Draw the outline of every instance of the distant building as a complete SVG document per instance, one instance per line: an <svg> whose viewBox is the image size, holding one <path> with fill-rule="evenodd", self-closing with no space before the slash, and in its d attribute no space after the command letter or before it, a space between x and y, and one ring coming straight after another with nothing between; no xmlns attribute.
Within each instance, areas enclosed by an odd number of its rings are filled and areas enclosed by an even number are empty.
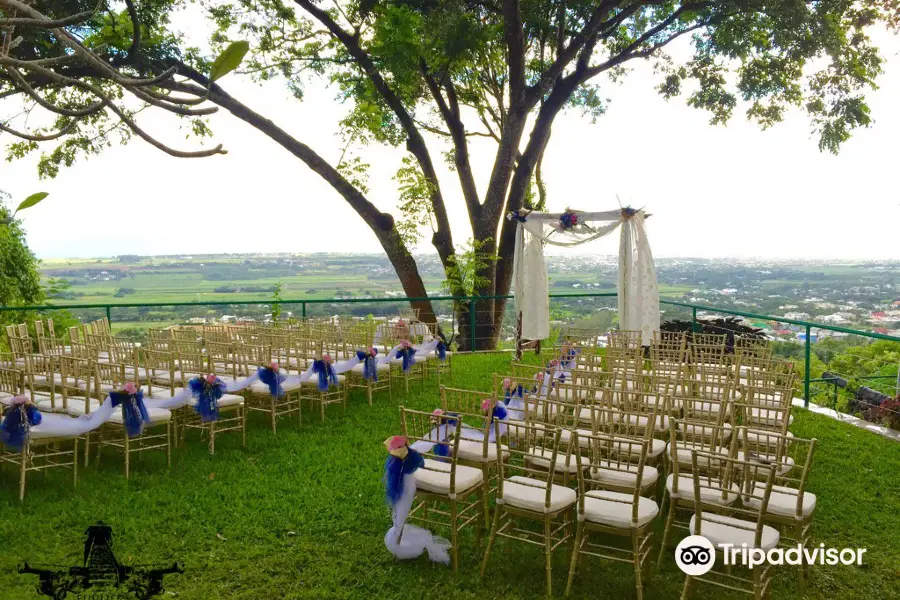
<svg viewBox="0 0 900 600"><path fill-rule="evenodd" d="M784 319L793 320L806 320L810 318L810 314L803 312L789 312L784 315Z"/></svg>

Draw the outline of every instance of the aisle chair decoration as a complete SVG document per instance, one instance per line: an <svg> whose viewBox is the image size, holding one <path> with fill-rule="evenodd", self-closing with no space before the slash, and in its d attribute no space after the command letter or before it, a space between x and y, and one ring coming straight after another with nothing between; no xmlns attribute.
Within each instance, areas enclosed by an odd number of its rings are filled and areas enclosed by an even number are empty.
<svg viewBox="0 0 900 600"><path fill-rule="evenodd" d="M201 421L205 423L217 421L219 417L219 412L218 401L224 396L227 391L227 384L221 379L214 374L210 374L203 378L197 377L189 381L189 385L193 398L197 401L194 407L195 411L199 414Z"/></svg>
<svg viewBox="0 0 900 600"><path fill-rule="evenodd" d="M134 382L126 382L121 390L109 392L113 408L121 406L124 427L128 436L132 438L139 436L147 425L152 424L143 397L143 390L138 388Z"/></svg>
<svg viewBox="0 0 900 600"><path fill-rule="evenodd" d="M338 380L332 357L328 354L324 354L321 359L313 360L312 370L317 376L317 386L319 391L324 392L328 391L332 387L338 386Z"/></svg>
<svg viewBox="0 0 900 600"><path fill-rule="evenodd" d="M384 480L387 500L391 507L393 524L385 536L385 546L397 558L403 560L416 558L426 551L432 561L450 565L450 544L448 540L431 534L428 530L412 525L405 525L415 497L416 485L413 473L424 466L424 459L420 452L409 447L407 439L402 436L394 436L384 441L389 454L385 464Z"/></svg>
<svg viewBox="0 0 900 600"><path fill-rule="evenodd" d="M399 345L399 348L396 352L395 357L402 360L402 368L404 373L408 373L414 363L414 357L416 353L416 349L412 346L408 340L402 340Z"/></svg>
<svg viewBox="0 0 900 600"><path fill-rule="evenodd" d="M278 363L273 361L270 365L259 368L257 372L257 378L269 387L270 394L276 398L282 398L285 394L282 384L286 381L286 377L280 370Z"/></svg>
<svg viewBox="0 0 900 600"><path fill-rule="evenodd" d="M367 381L378 382L377 355L378 351L375 347L370 347L365 351L360 350L356 351L357 359L364 365L363 370L363 378Z"/></svg>
<svg viewBox="0 0 900 600"><path fill-rule="evenodd" d="M38 425L42 422L42 416L37 407L26 396L17 396L11 399L9 407L0 424L0 443L15 451L21 451L28 439L31 427Z"/></svg>

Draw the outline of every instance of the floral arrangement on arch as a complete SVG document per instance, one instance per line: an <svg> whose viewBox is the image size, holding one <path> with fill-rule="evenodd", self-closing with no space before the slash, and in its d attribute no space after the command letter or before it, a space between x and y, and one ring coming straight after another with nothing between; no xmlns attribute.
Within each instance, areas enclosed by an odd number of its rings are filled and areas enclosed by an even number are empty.
<svg viewBox="0 0 900 600"><path fill-rule="evenodd" d="M576 212L569 208L567 208L561 215L556 227L557 231L560 233L570 230L579 223L579 218Z"/></svg>

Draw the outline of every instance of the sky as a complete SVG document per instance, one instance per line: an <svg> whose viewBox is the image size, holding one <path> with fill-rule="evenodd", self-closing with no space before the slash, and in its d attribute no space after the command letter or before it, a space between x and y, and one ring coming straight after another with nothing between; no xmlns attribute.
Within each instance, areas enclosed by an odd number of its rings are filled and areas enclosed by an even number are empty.
<svg viewBox="0 0 900 600"><path fill-rule="evenodd" d="M820 152L805 114L791 111L784 122L765 132L746 120L739 108L727 127L708 125L708 114L686 106L684 98L665 101L652 88L658 81L649 64L636 65L622 83L604 85L610 108L594 125L577 111L558 116L544 162L550 211L615 209L621 204L642 207L654 215L646 226L655 257L707 257L843 259L900 259L900 199L896 177L900 162L900 37L877 34L886 62L877 90L868 94L874 125L855 132L837 156ZM215 143L223 143L229 154L201 159L180 159L167 156L138 139L62 170L56 180L38 180L36 158L0 163L0 188L12 194L14 204L37 190L51 193L43 203L22 213L29 245L40 258L95 257L128 254L381 252L374 234L335 191L297 159L250 126L224 113L211 117ZM220 83L236 98L264 114L335 164L342 150L338 123L347 108L336 101L334 89L307 86L304 102L297 102L275 81L260 86L231 74ZM370 165L369 198L385 211L396 206L396 185L392 179L404 152L372 145L359 153ZM455 175L441 165L440 173L456 245L472 236ZM175 148L196 148L170 116L144 113L139 123ZM482 194L493 162L493 143L475 141L471 159ZM553 249L549 253L615 254L619 241L612 236L575 250ZM433 157L440 157L441 141L428 137ZM0 145L9 144L11 137L0 135ZM426 242L417 251L434 252Z"/></svg>

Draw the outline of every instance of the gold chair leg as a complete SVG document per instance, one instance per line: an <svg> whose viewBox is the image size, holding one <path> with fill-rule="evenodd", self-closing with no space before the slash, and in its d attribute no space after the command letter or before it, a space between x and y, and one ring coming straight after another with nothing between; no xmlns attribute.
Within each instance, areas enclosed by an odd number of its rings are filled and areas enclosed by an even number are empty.
<svg viewBox="0 0 900 600"><path fill-rule="evenodd" d="M123 428L123 433L125 456L124 462L125 474L126 480L129 479L130 473L130 439L127 433Z"/></svg>
<svg viewBox="0 0 900 600"><path fill-rule="evenodd" d="M210 440L209 444L210 454L213 455L215 454L215 423L214 421L210 423Z"/></svg>
<svg viewBox="0 0 900 600"><path fill-rule="evenodd" d="M545 516L544 521L545 554L546 558L547 590L547 596L552 597L552 548L551 525L550 517Z"/></svg>
<svg viewBox="0 0 900 600"><path fill-rule="evenodd" d="M693 579L691 576L686 576L681 596L681 600L687 600L690 595L690 589Z"/></svg>
<svg viewBox="0 0 900 600"><path fill-rule="evenodd" d="M457 502L454 498L450 500L451 518L450 524L451 530L451 544L452 570L457 573L458 569L458 515Z"/></svg>
<svg viewBox="0 0 900 600"><path fill-rule="evenodd" d="M29 444L26 442L23 446L21 454L20 473L19 498L21 503L24 499L26 486L26 478L28 463L28 456Z"/></svg>
<svg viewBox="0 0 900 600"><path fill-rule="evenodd" d="M576 537L574 543L572 555L570 563L567 585L565 595L570 596L577 568L577 564L579 559L583 536L584 536L584 528L582 522L579 521L576 528Z"/></svg>
<svg viewBox="0 0 900 600"><path fill-rule="evenodd" d="M277 432L276 418L276 408L275 401L274 397L270 399L271 417L271 422L273 434Z"/></svg>
<svg viewBox="0 0 900 600"><path fill-rule="evenodd" d="M495 540L499 524L500 516L502 510L501 506L496 506L494 513L494 517L490 535L482 564L480 573L480 577L483 579L485 574L490 556Z"/></svg>
<svg viewBox="0 0 900 600"><path fill-rule="evenodd" d="M633 558L634 562L636 593L637 600L643 600L642 573L642 566L640 552L640 537L636 529L632 531Z"/></svg>
<svg viewBox="0 0 900 600"><path fill-rule="evenodd" d="M73 487L77 487L78 479L78 438L76 437L73 441L74 445L73 452Z"/></svg>
<svg viewBox="0 0 900 600"><path fill-rule="evenodd" d="M660 568L662 564L666 549L666 545L668 541L672 526L673 526L675 514L675 500L670 497L669 502L669 509L661 541L659 554L657 564L657 568Z"/></svg>
<svg viewBox="0 0 900 600"><path fill-rule="evenodd" d="M241 427L242 443L242 447L246 447L246 429L248 413L246 406L240 408Z"/></svg>

